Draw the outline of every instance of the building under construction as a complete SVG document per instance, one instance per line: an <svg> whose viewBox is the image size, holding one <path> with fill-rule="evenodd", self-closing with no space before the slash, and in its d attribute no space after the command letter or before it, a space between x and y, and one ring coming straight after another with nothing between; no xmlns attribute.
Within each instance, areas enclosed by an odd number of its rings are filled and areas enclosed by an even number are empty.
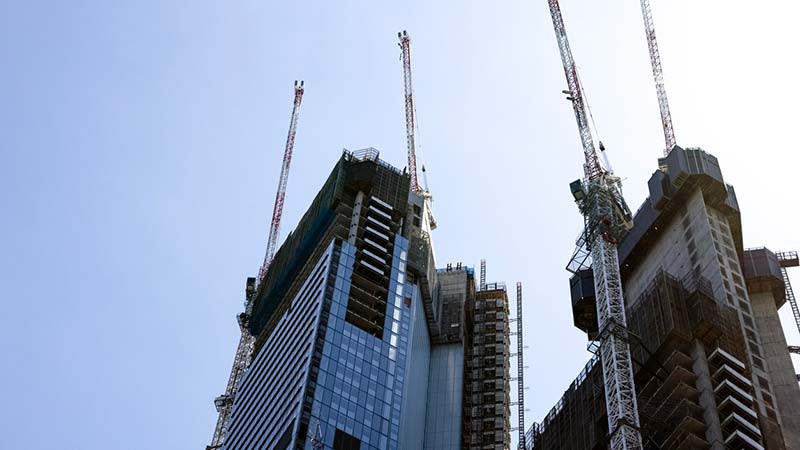
<svg viewBox="0 0 800 450"><path fill-rule="evenodd" d="M647 449L800 449L800 391L777 311L787 300L794 301L785 268L798 265L797 253L778 253L763 248L746 250L743 246L740 213L733 187L724 181L717 158L699 149L683 149L676 146L659 164L648 183L649 195L633 218L634 225L619 244L619 264L626 304L628 328L615 331L630 345L643 446ZM598 356L593 357L545 418L528 430L528 447L538 450L594 450L610 448L603 375ZM591 267L577 270L569 282L575 326L586 332L595 352L598 333L595 292Z"/></svg>
<svg viewBox="0 0 800 450"><path fill-rule="evenodd" d="M490 449L503 450L511 448L510 353L509 299L503 283L485 283L485 266L478 286L473 268L458 263L436 270L431 234L433 219L426 196L410 190L410 175L382 161L374 148L353 152L345 151L302 219L277 252L259 286L248 281L248 295L254 300L246 332L255 338L251 362L238 382L220 447L226 449Z"/></svg>
<svg viewBox="0 0 800 450"><path fill-rule="evenodd" d="M480 284L476 285L474 270L459 263L437 270L431 234L437 226L431 208L431 195L418 179L415 149L416 132L411 79L410 39L406 32L398 33L404 77L408 167L402 171L380 159L378 151L370 147L353 153L346 150L295 229L276 250L304 83L296 81L294 101L264 262L257 277L247 279L245 311L237 317L242 333L225 393L214 399L219 416L209 449L395 450L400 449L459 450L510 450L511 444L510 358L517 358L517 406L519 439L524 440L524 418L521 316L522 286L517 284L516 319L509 318L509 299L503 283L486 283L485 261L481 261ZM511 353L510 335L516 335L517 352ZM516 332L510 332L510 322L516 320Z"/></svg>

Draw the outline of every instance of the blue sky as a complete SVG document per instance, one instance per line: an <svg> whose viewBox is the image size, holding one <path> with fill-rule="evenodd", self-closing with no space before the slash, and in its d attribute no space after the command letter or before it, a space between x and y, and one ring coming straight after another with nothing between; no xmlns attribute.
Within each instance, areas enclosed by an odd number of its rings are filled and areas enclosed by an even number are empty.
<svg viewBox="0 0 800 450"><path fill-rule="evenodd" d="M527 424L542 418L586 362L585 338L572 326L565 266L581 223L566 186L580 175L580 148L571 109L560 93L565 83L545 1L461 2L268 2L252 1L0 2L0 217L0 281L4 310L0 317L0 385L4 386L3 449L199 449L209 441L216 416L211 400L224 389L237 339L235 314L241 310L245 277L255 274L261 261L289 116L293 80L303 78L307 83L284 217L284 237L308 205L343 148L377 147L388 162L405 165L402 75L395 33L404 28L410 32L422 149L439 225L435 238L439 265L460 261L473 266L486 257L489 279L525 283L525 335L529 413ZM799 5L789 0L755 8L742 2L653 1L678 144L700 146L719 157L726 180L736 186L742 208L745 246L798 249L796 201L798 93L796 87ZM573 1L563 4L564 18L598 127L633 210L642 202L663 143L638 2Z"/></svg>

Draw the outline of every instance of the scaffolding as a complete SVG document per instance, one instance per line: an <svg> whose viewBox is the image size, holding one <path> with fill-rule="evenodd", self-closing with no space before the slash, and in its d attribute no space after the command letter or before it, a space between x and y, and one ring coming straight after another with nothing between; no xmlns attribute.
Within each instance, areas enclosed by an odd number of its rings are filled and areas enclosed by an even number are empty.
<svg viewBox="0 0 800 450"><path fill-rule="evenodd" d="M680 279L662 270L656 273L641 295L634 300L628 310L628 328L616 330L618 337L630 343L636 386L637 402L642 418L640 431L645 448L696 450L708 448L703 411L700 405L697 384L698 374L693 366L692 346L698 341L706 348L724 348L728 353L742 359L745 351L735 309L715 303L710 282L693 271ZM606 425L606 411L604 385L599 344L591 346L595 354L544 419L530 428L527 434L529 448L540 450L592 450L609 447L610 439Z"/></svg>
<svg viewBox="0 0 800 450"><path fill-rule="evenodd" d="M510 356L509 304L506 288L503 283L487 283L483 289L475 293L474 300L466 303L464 343L465 348L464 401L462 448L473 450L507 450L510 446L511 427L510 422Z"/></svg>

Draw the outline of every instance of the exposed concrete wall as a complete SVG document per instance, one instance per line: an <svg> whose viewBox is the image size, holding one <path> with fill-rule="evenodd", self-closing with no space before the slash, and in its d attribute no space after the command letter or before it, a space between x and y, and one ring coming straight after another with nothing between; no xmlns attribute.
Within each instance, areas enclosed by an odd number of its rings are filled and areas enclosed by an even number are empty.
<svg viewBox="0 0 800 450"><path fill-rule="evenodd" d="M460 296L465 297L467 292L467 272L464 270L454 270L441 272L438 273L438 285L436 299L434 302L437 308L437 319L441 316L442 303L444 298L450 296Z"/></svg>
<svg viewBox="0 0 800 450"><path fill-rule="evenodd" d="M781 430L782 424L782 414L774 407L775 399L774 383L771 376L763 345L765 337L755 322L753 301L744 280L744 275L739 258L734 248L731 225L726 217L719 211L709 207L708 212L712 230L711 236L717 251L723 284L722 291L726 303L736 310L740 328L746 344L745 349L751 373L751 379L764 438L764 444L769 449L784 447ZM784 345L783 352L789 357ZM775 301L770 297L770 303Z"/></svg>
<svg viewBox="0 0 800 450"><path fill-rule="evenodd" d="M724 299L721 274L715 248L712 239L707 210L702 192L699 188L689 198L685 205L685 212L676 214L673 220L663 227L659 239L648 251L647 257L637 265L624 282L626 301L629 305L644 292L652 279L660 270L664 270L676 277L682 278L694 270L712 283L715 298L718 302Z"/></svg>
<svg viewBox="0 0 800 450"><path fill-rule="evenodd" d="M766 359L769 378L772 383L774 401L780 414L786 448L792 450L800 450L800 391L791 359L787 350L787 344L775 304L775 300L770 293L757 293L749 295L751 302L758 333L760 335L764 358Z"/></svg>
<svg viewBox="0 0 800 450"><path fill-rule="evenodd" d="M762 359L761 339L757 330L746 331L745 324L752 320L744 278L733 242L731 225L725 215L706 204L702 191L698 189L688 197L683 210L679 210L670 222L662 226L659 238L648 250L647 256L629 274L624 283L626 303L630 306L640 295L659 271L664 270L680 279L692 273L710 281L716 303L734 308L739 319L739 327L748 344L745 349L752 372L752 382L756 388L754 392L758 409L764 419L779 424L781 415L770 407L772 417L768 417L764 399L765 395L772 397L770 385L770 375L765 371L766 365ZM719 439L713 428L719 429L719 418L706 417L706 423L709 427L710 439ZM708 416L709 408L716 408L712 398L708 398L703 406ZM697 359L701 349L695 349L695 365L704 364ZM698 389L708 389L698 379ZM759 384L759 377L768 382ZM784 344L783 354L788 359Z"/></svg>
<svg viewBox="0 0 800 450"><path fill-rule="evenodd" d="M696 383L696 387L700 394L699 403L703 410L703 415L706 425L705 435L706 439L711 445L711 450L724 450L725 448L711 378L710 370L703 345L697 339L692 343L691 355L693 360L692 369L697 378Z"/></svg>

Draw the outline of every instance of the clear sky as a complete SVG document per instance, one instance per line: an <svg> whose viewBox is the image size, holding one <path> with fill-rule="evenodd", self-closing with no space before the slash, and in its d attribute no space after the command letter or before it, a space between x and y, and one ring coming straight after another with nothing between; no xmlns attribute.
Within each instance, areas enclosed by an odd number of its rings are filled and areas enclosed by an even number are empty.
<svg viewBox="0 0 800 450"><path fill-rule="evenodd" d="M0 316L0 384L3 388L0 448L33 450L70 449L203 449L210 439L216 416L211 400L224 389L238 336L234 315L242 309L245 277L255 275L261 262L289 116L293 80L303 78L306 86L283 224L285 237L313 198L343 148L377 147L386 161L405 166L402 74L395 33L404 28L411 34L415 89L424 157L439 227L435 235L439 265L460 261L473 266L486 257L489 279L525 283L527 424L542 418L586 362L585 338L572 324L565 266L582 222L566 186L581 175L579 139L570 106L560 93L565 84L546 1L373 2L163 1L5 1L0 4L0 282L3 312ZM736 186L742 212L745 246L797 249L798 92L798 1L652 0L678 144L701 147L719 157L726 180ZM646 198L646 183L664 146L638 1L564 0L563 13L597 125L633 210ZM792 343L800 344L787 311L782 310Z"/></svg>

